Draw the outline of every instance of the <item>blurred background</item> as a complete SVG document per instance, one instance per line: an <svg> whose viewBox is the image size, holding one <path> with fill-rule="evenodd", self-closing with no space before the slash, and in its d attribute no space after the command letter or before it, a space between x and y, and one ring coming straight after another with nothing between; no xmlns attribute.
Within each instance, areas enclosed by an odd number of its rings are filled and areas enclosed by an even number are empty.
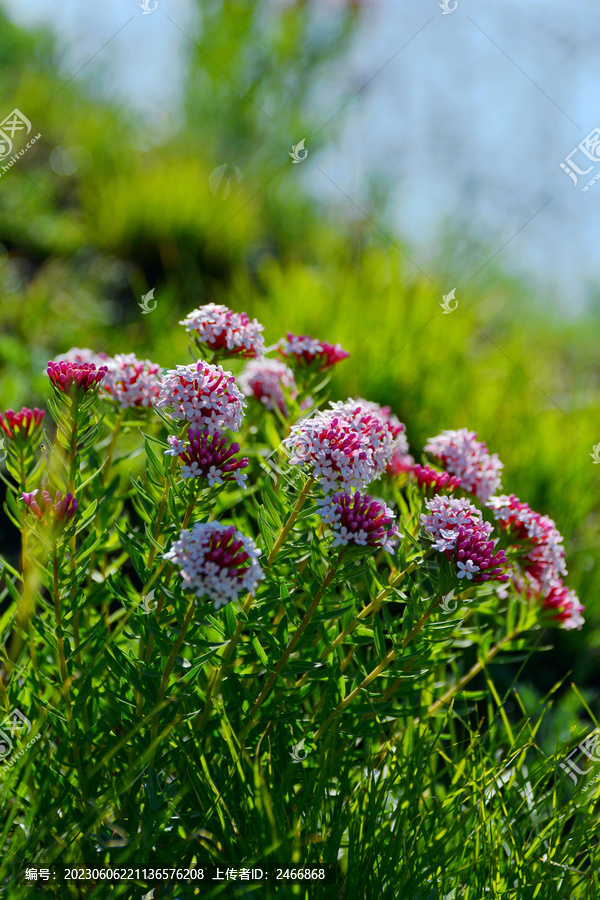
<svg viewBox="0 0 600 900"><path fill-rule="evenodd" d="M406 425L413 454L444 428L470 427L505 461L503 487L555 519L565 538L570 579L585 605L587 623L582 633L551 632L552 649L530 662L525 678L535 696L568 675L561 705L562 726L568 735L571 679L593 705L600 674L599 474L591 454L600 437L598 198L600 182L581 190L600 168L593 130L600 125L594 36L600 24L600 11L587 1L527 3L460 0L405 2L394 0L143 0L115 0L99 3L6 0L0 11L0 120L17 108L32 123L31 136L15 133L13 156L37 133L42 136L0 176L0 406L45 405L47 359L74 346L136 354L169 367L187 358L187 339L176 321L199 304L219 301L260 319L272 344L289 329L340 343L353 355L334 372L333 397L359 395L390 405ZM153 288L157 307L144 316L137 304ZM440 302L454 288L458 309L445 315ZM295 165L289 153L301 140L309 154ZM572 158L577 183L559 166L583 143ZM13 539L3 519L0 532L3 542Z"/></svg>

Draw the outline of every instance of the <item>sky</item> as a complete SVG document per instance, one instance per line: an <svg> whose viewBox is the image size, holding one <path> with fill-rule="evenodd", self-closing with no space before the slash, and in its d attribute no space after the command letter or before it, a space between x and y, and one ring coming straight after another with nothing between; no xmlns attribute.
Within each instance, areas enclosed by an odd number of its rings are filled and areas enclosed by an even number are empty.
<svg viewBox="0 0 600 900"><path fill-rule="evenodd" d="M445 234L466 224L485 244L466 260L461 242L447 249L456 255L459 283L475 283L488 259L531 280L571 315L580 312L600 281L600 216L600 143L595 144L594 130L600 125L597 55L600 7L589 0L573 0L569 5L552 0L502 0L443 0L453 11L445 13L438 0L370 0L363 11L349 51L337 64L328 86L317 89L313 102L325 119L356 93L337 118L331 137L319 150L322 166L333 180L306 166L306 188L354 217L367 201L367 185L377 173L388 182L388 217L380 227L394 229L421 270L428 273ZM136 0L110 0L86 5L77 0L4 0L4 7L13 20L23 25L46 24L64 43L64 71L69 77L85 67L103 66L102 88L162 126L178 113L188 40L182 32L195 33L196 15L193 0L159 0L154 13L144 15Z"/></svg>

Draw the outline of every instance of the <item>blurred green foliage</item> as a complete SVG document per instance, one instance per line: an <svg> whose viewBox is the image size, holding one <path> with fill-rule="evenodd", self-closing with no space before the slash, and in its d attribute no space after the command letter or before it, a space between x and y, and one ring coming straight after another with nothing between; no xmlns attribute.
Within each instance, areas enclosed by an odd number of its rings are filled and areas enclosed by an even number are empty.
<svg viewBox="0 0 600 900"><path fill-rule="evenodd" d="M445 428L471 427L505 463L503 486L556 520L565 537L570 581L587 607L585 632L553 635L559 651L545 667L543 654L531 676L544 689L559 671L574 669L577 682L591 689L598 672L600 643L598 473L589 453L599 440L600 366L596 350L600 308L570 322L492 263L461 290L461 263L436 263L430 279L418 272L397 244L393 244L369 221L382 222L383 213L373 202L359 221L341 222L326 204L303 190L315 161L311 94L351 32L352 10L316 30L304 2L267 19L260 3L214 2L203 5L201 36L194 42L186 86L185 117L177 132L158 140L128 111L91 97L82 76L69 81L59 70L57 49L45 33L25 34L0 15L0 48L4 62L0 85L4 110L22 109L43 137L0 180L0 375L2 407L44 404L46 360L74 345L144 356L152 344L156 361L167 367L187 359L187 341L176 321L201 303L220 302L258 317L265 325L268 344L290 330L341 343L352 355L334 374L334 397L361 395L391 406L404 422L415 455L427 439ZM288 151L305 134L310 157L300 166L292 166ZM449 316L441 312L442 295L456 285L459 308ZM154 287L157 310L143 316L137 304ZM475 270L494 254L482 248Z"/></svg>

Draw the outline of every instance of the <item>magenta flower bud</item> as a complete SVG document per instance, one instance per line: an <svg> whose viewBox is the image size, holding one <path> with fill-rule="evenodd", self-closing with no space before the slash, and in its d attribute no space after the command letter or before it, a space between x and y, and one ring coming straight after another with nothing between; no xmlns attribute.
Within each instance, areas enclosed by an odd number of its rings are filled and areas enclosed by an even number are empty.
<svg viewBox="0 0 600 900"><path fill-rule="evenodd" d="M308 335L298 335L288 332L286 338L279 341L277 345L278 352L285 358L293 357L293 361L300 367L308 367L314 364L319 371L323 371L348 357L349 353L338 344L332 345L325 341L322 342L312 338Z"/></svg>
<svg viewBox="0 0 600 900"><path fill-rule="evenodd" d="M69 492L63 497L61 490L56 492L54 500L49 492L45 489L42 490L42 508L35 499L40 490L36 488L33 492L22 492L22 498L32 513L40 520L47 525L50 519L56 524L68 521L72 518L77 511L78 507L78 503L73 494Z"/></svg>
<svg viewBox="0 0 600 900"><path fill-rule="evenodd" d="M4 415L0 414L0 427L11 440L17 437L30 437L34 430L40 427L45 412L36 407L32 410L26 407L22 407L21 411L17 413L10 409L5 411Z"/></svg>
<svg viewBox="0 0 600 900"><path fill-rule="evenodd" d="M352 544L361 547L380 547L392 553L397 545L399 533L394 521L395 515L382 500L366 495L361 496L360 492L350 493L339 492L329 497L319 500L321 518L331 526L334 536L332 546L345 546Z"/></svg>
<svg viewBox="0 0 600 900"><path fill-rule="evenodd" d="M220 486L226 482L235 481L239 487L244 488L247 475L239 470L248 466L248 458L237 460L234 455L240 450L238 443L228 444L227 438L218 432L211 433L208 429L197 429L190 427L187 437L188 443L174 436L167 438L171 448L164 453L174 456L178 456L183 463L181 473L183 478L205 477L210 486Z"/></svg>
<svg viewBox="0 0 600 900"><path fill-rule="evenodd" d="M108 370L105 365L97 369L93 363L75 363L63 361L49 361L47 372L51 382L64 393L68 393L73 387L87 391L95 389L104 378Z"/></svg>
<svg viewBox="0 0 600 900"><path fill-rule="evenodd" d="M424 488L425 492L429 494L436 494L444 491L450 493L460 486L461 481L459 477L455 476L451 476L448 472L438 472L426 466L416 464L412 466L411 473L420 487Z"/></svg>

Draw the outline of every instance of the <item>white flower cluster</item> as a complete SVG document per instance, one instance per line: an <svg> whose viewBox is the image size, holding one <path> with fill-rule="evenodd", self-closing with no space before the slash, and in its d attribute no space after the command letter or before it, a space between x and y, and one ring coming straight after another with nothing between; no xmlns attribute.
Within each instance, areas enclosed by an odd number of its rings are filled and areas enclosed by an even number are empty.
<svg viewBox="0 0 600 900"><path fill-rule="evenodd" d="M239 353L244 356L261 356L264 352L264 340L260 332L264 330L264 326L258 323L256 319L250 321L245 313L238 313L234 312L224 305L209 303L191 312L180 322L188 332L193 332L199 342L206 343L213 350L225 350L231 353Z"/></svg>
<svg viewBox="0 0 600 900"><path fill-rule="evenodd" d="M109 368L102 383L102 391L106 390L114 400L118 401L122 409L134 407L150 407L158 398L160 387L161 367L147 360L138 360L134 354L118 354L113 358L108 358L104 363Z"/></svg>
<svg viewBox="0 0 600 900"><path fill-rule="evenodd" d="M439 460L447 471L461 479L461 489L474 495L485 504L496 492L500 486L500 475L503 465L496 454L490 455L484 442L477 441L477 434L464 428L457 430L445 430L438 436L429 440L424 449Z"/></svg>
<svg viewBox="0 0 600 900"><path fill-rule="evenodd" d="M167 371L162 379L157 407L163 409L170 409L170 416L176 420L185 420L194 425L207 427L212 434L217 429L227 428L233 431L239 430L243 419L245 403L242 393L236 384L232 373L224 371L221 366L208 364L200 360L196 363L186 366L179 365L176 369Z"/></svg>
<svg viewBox="0 0 600 900"><path fill-rule="evenodd" d="M184 585L199 598L206 597L212 600L216 609L236 599L243 592L253 593L261 580L265 577L258 560L261 554L254 541L231 526L225 526L216 521L207 523L198 522L189 530L183 530L168 552L163 557L179 566Z"/></svg>

